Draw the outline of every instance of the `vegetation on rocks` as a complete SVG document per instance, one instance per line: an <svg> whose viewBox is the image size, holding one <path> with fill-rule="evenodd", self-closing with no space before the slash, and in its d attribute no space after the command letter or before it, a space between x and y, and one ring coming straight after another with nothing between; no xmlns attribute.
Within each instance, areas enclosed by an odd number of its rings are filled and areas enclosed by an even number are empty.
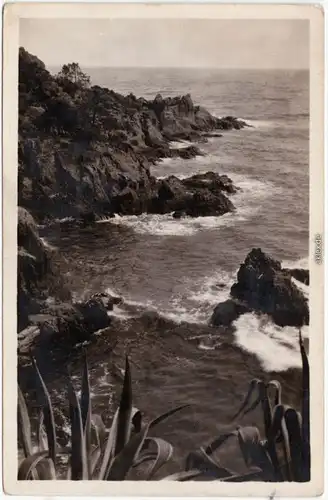
<svg viewBox="0 0 328 500"><path fill-rule="evenodd" d="M170 141L182 140L203 141L216 130L239 129L247 125L234 117L216 118L203 108L195 105L189 95L165 99L158 95L152 101L130 95L124 96L106 88L90 84L89 77L82 72L77 63L64 65L59 74L54 76L48 72L42 61L20 47L19 56L19 143L18 147L19 167L18 171L19 205L29 210L38 221L47 219L69 217L83 218L85 213L97 215L136 214L154 210L153 198L158 198L160 185L150 172L150 165L159 158L177 156L189 158L202 153L196 145L183 148L170 148ZM216 193L210 192L204 184L193 187L198 195L191 210L188 190L184 186L185 214L194 215L222 214L234 207L223 191L218 188ZM171 211L171 206L161 201L159 213ZM205 201L199 205L197 200L200 196ZM212 207L203 211L203 203ZM181 196L177 203L181 203Z"/></svg>
<svg viewBox="0 0 328 500"><path fill-rule="evenodd" d="M90 77L83 72L80 67L78 63L72 62L74 63L65 64L60 71L56 77L58 81L61 81L63 85L67 84L66 80L70 81L83 87L88 87L90 84Z"/></svg>

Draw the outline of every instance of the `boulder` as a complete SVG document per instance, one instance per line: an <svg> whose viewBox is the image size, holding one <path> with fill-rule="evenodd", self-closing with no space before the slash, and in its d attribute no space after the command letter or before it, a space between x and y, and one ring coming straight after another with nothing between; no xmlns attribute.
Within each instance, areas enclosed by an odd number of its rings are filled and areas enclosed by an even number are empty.
<svg viewBox="0 0 328 500"><path fill-rule="evenodd" d="M112 203L113 208L115 213L122 214L122 215L129 214L133 214L138 215L141 213L140 202L138 195L135 190L130 187L126 187L117 195L113 198Z"/></svg>
<svg viewBox="0 0 328 500"><path fill-rule="evenodd" d="M189 196L185 188L180 180L176 177L172 175L168 177L157 182L157 192L155 196L150 200L148 207L148 213L168 213L177 210L185 208L186 204L186 198Z"/></svg>
<svg viewBox="0 0 328 500"><path fill-rule="evenodd" d="M271 316L275 323L281 326L295 326L299 327L309 323L309 309L307 300L299 289L292 281L290 276L286 275L281 267L281 263L265 254L260 248L254 249L247 255L244 263L241 265L237 275L237 281L231 288L231 296L240 301L252 310L265 313Z"/></svg>
<svg viewBox="0 0 328 500"><path fill-rule="evenodd" d="M172 217L176 219L180 219L185 216L186 216L185 212L183 210L179 210L174 212L173 211Z"/></svg>
<svg viewBox="0 0 328 500"><path fill-rule="evenodd" d="M284 271L298 281L299 281L305 284L305 285L309 285L310 281L309 270L305 269L291 268L284 268Z"/></svg>
<svg viewBox="0 0 328 500"><path fill-rule="evenodd" d="M188 202L185 212L187 216L197 217L202 216L220 216L226 214L224 213L233 212L235 208L231 201L221 192L213 193L207 190L202 190L194 193L192 197Z"/></svg>
<svg viewBox="0 0 328 500"><path fill-rule="evenodd" d="M73 303L62 303L54 304L43 309L42 313L31 315L29 317L31 323L39 329L40 335L36 342L40 345L54 345L66 347L90 340L92 334L109 326L112 320L107 313L113 308L113 304L119 299L104 293L105 294L97 294L84 301Z"/></svg>
<svg viewBox="0 0 328 500"><path fill-rule="evenodd" d="M204 156L204 153L196 146L192 145L187 147L179 148L170 148L171 156L177 156L183 159L188 159L193 158L197 156Z"/></svg>
<svg viewBox="0 0 328 500"><path fill-rule="evenodd" d="M92 211L87 211L89 212L85 212L80 215L80 220L83 226L86 227L95 224L95 223L97 219L96 214Z"/></svg>
<svg viewBox="0 0 328 500"><path fill-rule="evenodd" d="M113 306L119 304L123 303L123 298L119 296L115 295L111 295L110 293L104 292L100 292L93 295L92 296L93 299L99 299L107 310L113 310Z"/></svg>
<svg viewBox="0 0 328 500"><path fill-rule="evenodd" d="M236 193L238 190L231 179L226 175L220 175L217 173L209 171L203 174L196 174L192 176L181 181L184 186L191 190L196 190L205 188L209 190L214 193L222 191L232 194Z"/></svg>
<svg viewBox="0 0 328 500"><path fill-rule="evenodd" d="M91 332L86 327L82 313L73 304L67 303L61 303L46 309L40 314L30 316L31 323L39 328L40 336L34 340L34 347L38 346L49 347L55 345L59 347L69 347L76 344L90 339Z"/></svg>
<svg viewBox="0 0 328 500"><path fill-rule="evenodd" d="M232 322L236 320L240 315L250 311L250 309L245 305L233 299L229 299L217 305L214 310L211 318L210 323L215 326L228 326L232 324Z"/></svg>
<svg viewBox="0 0 328 500"><path fill-rule="evenodd" d="M173 218L180 218L186 216L196 217L205 216L219 216L235 210L234 206L227 196L221 190L222 183L218 185L217 180L205 179L206 174L198 179L189 178L181 180L174 176L158 181L157 194L151 201L147 210L151 213L173 213ZM208 188L209 184L212 190Z"/></svg>
<svg viewBox="0 0 328 500"><path fill-rule="evenodd" d="M101 297L97 296L94 296L86 301L76 305L78 311L82 314L85 327L90 333L92 333L101 329L108 327L110 323L110 319L107 313L108 311L105 300ZM113 307L111 305L111 310Z"/></svg>

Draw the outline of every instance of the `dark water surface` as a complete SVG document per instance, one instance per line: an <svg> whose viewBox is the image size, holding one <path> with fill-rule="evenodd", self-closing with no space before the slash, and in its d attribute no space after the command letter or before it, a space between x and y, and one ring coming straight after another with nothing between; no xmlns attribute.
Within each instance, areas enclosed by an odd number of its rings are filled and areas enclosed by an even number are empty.
<svg viewBox="0 0 328 500"><path fill-rule="evenodd" d="M309 104L307 72L266 71L164 70L99 69L90 71L93 83L107 86L125 94L132 92L136 95L152 98L159 92L164 96L191 93L193 100L218 116L233 115L247 120L254 128L227 132L220 138L214 138L200 148L208 155L190 160L170 159L158 163L151 172L158 177L174 174L181 177L210 170L229 175L242 190L231 198L237 209L236 213L220 217L174 220L168 215L149 215L121 217L98 224L96 228L63 232L56 229L46 232L46 240L60 249L63 271L67 276L77 297L107 289L124 296L131 308L147 315L147 311L157 311L165 318L175 322L188 321L188 337L197 337L197 341L183 341L164 324L154 326L139 319L133 320L131 310L116 308L115 330L134 331L133 353L137 363L137 397L148 412L151 397L155 408L164 410L169 403L191 402L194 406L192 419L182 417L185 426L193 426L197 442L216 431L218 420L229 422L229 415L253 376L270 376L273 372L285 382L287 399L297 399L298 389L294 384L300 365L296 328L279 328L269 321L261 321L250 313L237 320L235 334L225 337L206 326L214 306L227 297L238 267L252 247L259 247L287 265L308 267L309 171ZM91 366L94 371L93 384L100 391L102 380L106 379L105 360L101 360L101 349L91 350ZM187 439L188 433L176 439ZM167 434L176 431L168 427Z"/></svg>

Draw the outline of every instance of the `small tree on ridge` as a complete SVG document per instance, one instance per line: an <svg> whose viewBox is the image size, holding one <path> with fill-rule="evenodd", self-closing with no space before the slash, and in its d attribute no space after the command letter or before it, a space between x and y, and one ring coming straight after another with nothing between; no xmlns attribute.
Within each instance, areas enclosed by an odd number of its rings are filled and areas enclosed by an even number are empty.
<svg viewBox="0 0 328 500"><path fill-rule="evenodd" d="M90 77L82 71L78 63L73 62L68 64L63 65L62 70L58 73L57 78L62 79L66 79L76 84L78 84L85 88L90 85Z"/></svg>

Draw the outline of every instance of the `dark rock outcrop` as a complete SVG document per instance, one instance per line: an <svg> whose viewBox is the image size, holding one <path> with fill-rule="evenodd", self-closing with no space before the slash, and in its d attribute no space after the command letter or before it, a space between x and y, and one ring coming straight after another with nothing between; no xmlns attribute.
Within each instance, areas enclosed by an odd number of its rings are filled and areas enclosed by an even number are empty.
<svg viewBox="0 0 328 500"><path fill-rule="evenodd" d="M265 254L261 249L257 248L252 250L247 256L244 263L241 265L237 275L237 282L231 286L231 299L223 304L219 304L216 308L211 319L212 324L217 325L225 324L224 322L234 321L241 314L248 311L253 311L259 313L264 313L270 316L277 325L284 326L289 325L299 327L309 324L309 310L308 303L304 295L292 281L291 276L282 269L281 263Z"/></svg>
<svg viewBox="0 0 328 500"><path fill-rule="evenodd" d="M298 281L304 283L305 285L309 285L310 283L309 270L305 269L291 268L284 268L284 271Z"/></svg>
<svg viewBox="0 0 328 500"><path fill-rule="evenodd" d="M106 293L99 293L82 302L73 303L70 292L66 285L56 261L57 252L46 244L39 236L37 227L31 215L24 209L20 207L18 211L18 260L17 293L18 337L19 350L29 349L35 344L43 345L55 342L55 344L70 345L88 340L93 333L110 325L111 319L108 314L121 299Z"/></svg>
<svg viewBox="0 0 328 500"><path fill-rule="evenodd" d="M200 176L201 179L195 180L193 178L181 180L173 175L158 182L157 189L157 194L153 198L149 204L148 211L152 213L167 213L174 212L173 217L178 218L184 216L198 217L199 216L219 216L234 210L234 206L228 197L222 191L227 189L220 189L223 183L216 184L214 179L209 183Z"/></svg>
<svg viewBox="0 0 328 500"><path fill-rule="evenodd" d="M233 299L229 299L224 302L218 304L215 308L211 319L211 323L216 326L228 326L232 324L232 322L236 320L240 315L250 311L250 309L245 305Z"/></svg>
<svg viewBox="0 0 328 500"><path fill-rule="evenodd" d="M170 156L175 157L175 156L179 157L183 159L188 159L193 158L197 156L205 156L202 152L198 147L194 145L191 145L186 147L180 148L171 148L170 151Z"/></svg>
<svg viewBox="0 0 328 500"><path fill-rule="evenodd" d="M203 140L205 134L215 133L219 130L245 127L245 123L232 117L216 118L203 108L195 105L189 95L165 99L159 94L154 100L138 99L132 94L125 96L98 86L86 88L77 83L51 75L40 60L22 48L19 52L19 147L18 192L19 205L29 210L39 222L46 219L73 217L87 224L93 221L84 214L108 215L117 212L123 214L137 214L147 211L149 204L154 208L153 198L157 196L157 180L149 174L151 164L161 158L176 156L187 159L203 153L194 145L183 148L170 148L170 140ZM202 205L208 200L213 206L214 198L204 194ZM217 214L224 213L227 208L216 210ZM220 204L225 205L222 198Z"/></svg>
<svg viewBox="0 0 328 500"><path fill-rule="evenodd" d="M107 328L111 323L111 319L107 312L113 309L114 304L118 302L118 298L113 298L109 294L103 293L93 295L87 300L75 303L69 302L59 302L55 304L44 304L38 313L29 315L29 326L19 333L18 338L18 348L20 354L25 354L34 349L51 349L55 347L58 349L68 349L77 344L90 340L95 332Z"/></svg>
<svg viewBox="0 0 328 500"><path fill-rule="evenodd" d="M70 299L70 294L56 266L53 256L53 250L45 244L39 236L37 228L33 218L25 209L19 207L18 212L18 251L17 296L18 332L29 324L29 314L36 314L41 311L44 306L46 299L50 296L62 300L66 300Z"/></svg>
<svg viewBox="0 0 328 500"><path fill-rule="evenodd" d="M213 193L217 193L223 191L232 194L236 193L238 190L230 178L226 175L220 175L214 172L209 171L203 174L196 174L192 176L181 181L183 185L187 188L192 191L205 188Z"/></svg>

